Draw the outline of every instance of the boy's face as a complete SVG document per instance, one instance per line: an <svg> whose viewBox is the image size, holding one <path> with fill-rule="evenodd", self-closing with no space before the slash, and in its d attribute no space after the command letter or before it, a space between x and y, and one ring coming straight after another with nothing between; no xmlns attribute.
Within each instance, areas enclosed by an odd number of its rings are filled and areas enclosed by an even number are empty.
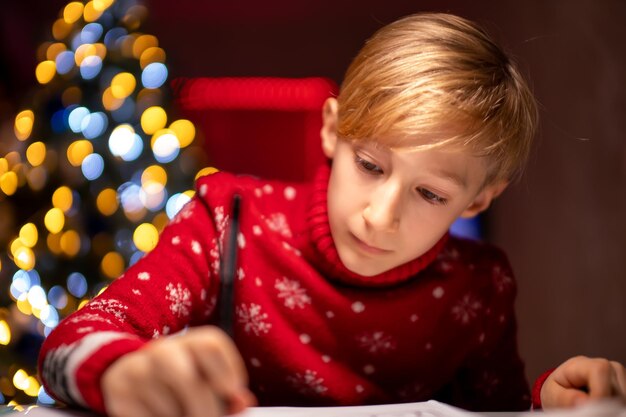
<svg viewBox="0 0 626 417"><path fill-rule="evenodd" d="M504 189L506 184L483 186L487 170L483 160L461 151L440 149L412 150L393 150L362 141L353 142L337 139L334 130L333 120L328 120L329 109L325 107L324 124L322 131L323 147L327 156L333 159L328 192L328 214L332 236L341 260L348 269L363 276L372 276L386 271L417 258L433 247L459 216L470 217L487 208L492 199Z"/></svg>

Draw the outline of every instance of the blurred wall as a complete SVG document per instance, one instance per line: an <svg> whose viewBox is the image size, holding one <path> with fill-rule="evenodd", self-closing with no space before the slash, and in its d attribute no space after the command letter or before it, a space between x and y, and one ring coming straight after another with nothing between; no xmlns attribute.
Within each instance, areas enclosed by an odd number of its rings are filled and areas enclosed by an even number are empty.
<svg viewBox="0 0 626 417"><path fill-rule="evenodd" d="M346 67L369 33L400 16L419 11L449 11L481 22L516 56L529 76L541 105L542 124L536 151L523 180L509 189L494 205L486 218L488 238L507 250L519 282L520 345L530 379L574 354L607 356L626 363L626 145L626 3L622 0L489 0L469 2L462 0L340 0L282 0L225 2L206 0L149 0L148 32L156 34L167 54L172 76L226 76L265 75L298 77L316 75L328 76L339 82ZM16 66L3 74L11 98L20 99L22 86L34 84L34 48L42 31L66 2L25 0L1 5L0 53L3 63ZM53 10L46 21L43 13L31 14L42 5Z"/></svg>

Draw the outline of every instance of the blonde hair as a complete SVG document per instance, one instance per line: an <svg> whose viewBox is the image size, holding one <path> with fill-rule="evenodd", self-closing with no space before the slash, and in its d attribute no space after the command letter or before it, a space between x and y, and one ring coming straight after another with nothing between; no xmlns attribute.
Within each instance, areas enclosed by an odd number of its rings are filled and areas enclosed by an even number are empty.
<svg viewBox="0 0 626 417"><path fill-rule="evenodd" d="M458 146L469 147L475 155L487 157L488 169L486 183L513 179L521 173L529 154L537 123L537 107L533 96L516 65L490 37L484 30L468 20L453 15L437 13L425 13L405 17L379 30L367 42L347 70L338 98L339 109L338 136L352 140L370 140L392 147L416 147L421 147Z"/></svg>

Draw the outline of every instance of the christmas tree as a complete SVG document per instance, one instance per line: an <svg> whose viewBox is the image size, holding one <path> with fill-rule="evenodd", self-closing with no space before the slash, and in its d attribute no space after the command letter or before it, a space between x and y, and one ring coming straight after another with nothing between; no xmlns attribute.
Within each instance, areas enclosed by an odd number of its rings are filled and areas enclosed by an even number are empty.
<svg viewBox="0 0 626 417"><path fill-rule="evenodd" d="M65 6L52 26L51 38L38 48L35 76L39 84L14 120L13 137L4 137L0 146L0 213L4 219L0 242L6 249L0 256L0 280L4 285L0 300L0 389L2 402L12 404L50 401L36 378L36 355L41 341L63 317L79 308L157 243L159 231L193 195L192 186L194 178L202 174L202 151L194 141L196 130L190 121L182 119L170 121L166 110L168 69L164 50L160 48L156 37L140 31L148 13L146 7L133 0L95 0L87 2L74 1Z"/></svg>

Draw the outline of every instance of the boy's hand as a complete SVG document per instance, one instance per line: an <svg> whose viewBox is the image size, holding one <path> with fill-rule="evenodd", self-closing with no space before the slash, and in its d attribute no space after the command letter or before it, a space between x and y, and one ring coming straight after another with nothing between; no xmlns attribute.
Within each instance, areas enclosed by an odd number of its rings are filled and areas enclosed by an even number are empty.
<svg viewBox="0 0 626 417"><path fill-rule="evenodd" d="M256 400L254 396L247 388L247 375L243 361L231 339L217 327L205 326L189 329L186 333L154 340L145 345L142 349L125 355L114 362L103 374L101 387L107 413L112 417L218 417L225 414L237 413L254 404Z"/></svg>
<svg viewBox="0 0 626 417"><path fill-rule="evenodd" d="M626 402L626 371L623 365L617 362L599 358L590 358L582 356L578 356L568 360L555 369L542 386L540 395L543 408L566 407L572 407L593 399L616 397Z"/></svg>

